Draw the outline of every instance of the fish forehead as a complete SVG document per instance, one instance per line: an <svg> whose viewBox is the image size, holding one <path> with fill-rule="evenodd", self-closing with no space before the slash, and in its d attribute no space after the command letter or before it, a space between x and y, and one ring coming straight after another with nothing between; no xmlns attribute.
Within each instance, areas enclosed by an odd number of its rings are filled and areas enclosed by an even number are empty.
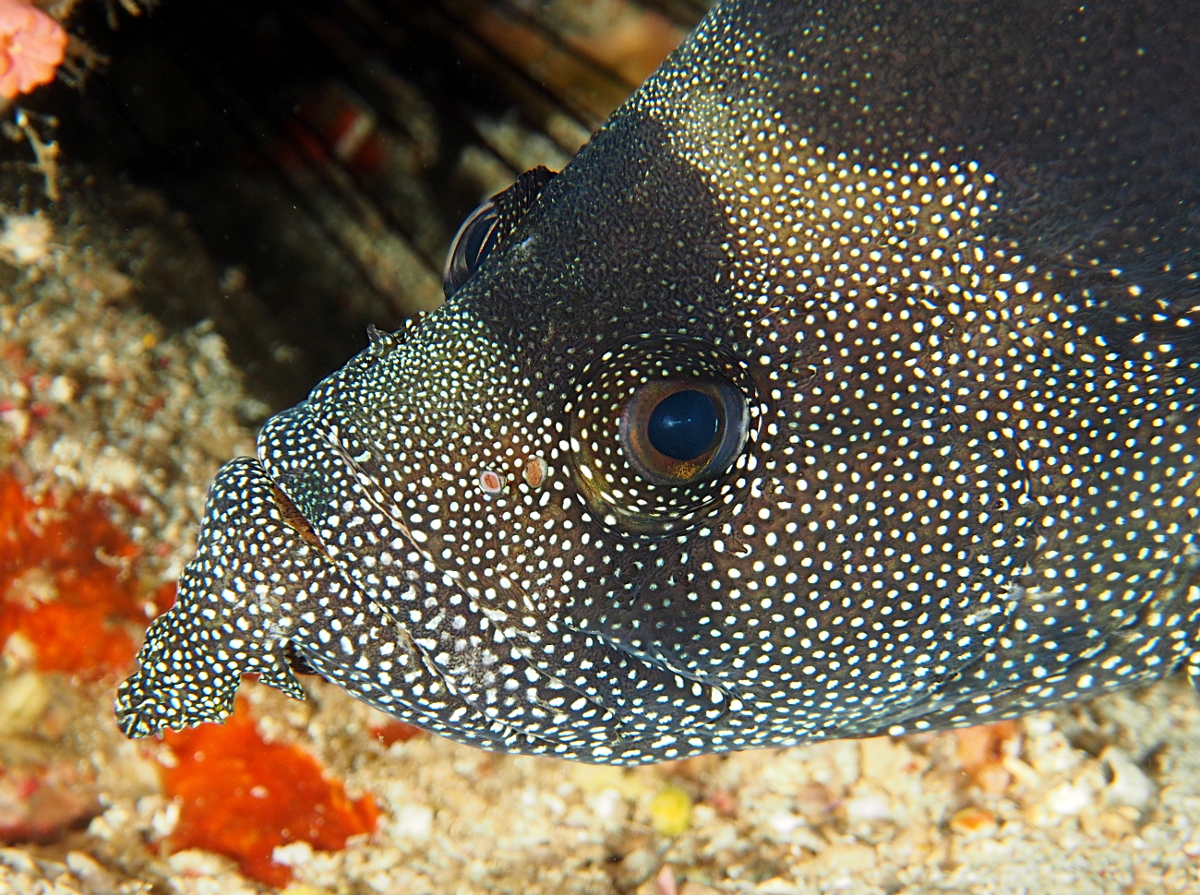
<svg viewBox="0 0 1200 895"><path fill-rule="evenodd" d="M1174 298L1195 294L1199 249L1185 234L1194 222L1200 152L1193 139L1199 110L1196 25L1156 4L1114 4L1097 10L1065 4L808 4L725 3L551 185L511 251L493 259L457 303L492 328L507 350L529 352L529 368L571 380L591 356L638 332L690 328L735 341L744 353L762 341L753 324L776 323L763 295L836 308L848 278L872 264L898 269L898 277L984 291L980 276L1007 283L1017 274L1076 279L1073 293L1121 294L1132 284L1152 285Z"/></svg>
<svg viewBox="0 0 1200 895"><path fill-rule="evenodd" d="M292 641L327 675L382 709L414 713L435 730L492 747L629 763L842 735L929 728L1018 713L1161 675L1195 650L1199 344L1188 315L1198 296L1200 16L1160 4L956 3L723 3L545 191L511 238L445 305L406 333L382 339L264 429L258 455L269 479L301 513L339 585L320 612L300 612ZM726 472L648 512L645 485L621 470L615 423L630 395L661 366L715 371L747 400L747 442ZM426 672L400 685L367 617L390 627Z"/></svg>

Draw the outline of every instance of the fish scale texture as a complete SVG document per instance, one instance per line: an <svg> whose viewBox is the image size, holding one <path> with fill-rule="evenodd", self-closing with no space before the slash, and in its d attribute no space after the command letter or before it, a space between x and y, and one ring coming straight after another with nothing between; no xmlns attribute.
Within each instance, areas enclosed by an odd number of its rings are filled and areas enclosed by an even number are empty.
<svg viewBox="0 0 1200 895"><path fill-rule="evenodd" d="M225 715L242 672L298 693L289 666L318 672L373 705L465 743L623 765L815 739L939 728L1013 716L1157 678L1197 660L1200 354L1195 318L1200 302L1200 56L1196 4L936 3L818 4L724 2L545 190L499 247L443 307L396 336L385 335L261 433L257 460L237 460L216 479L199 556L182 578L179 604L150 628L139 671L119 692L118 715L127 734L144 735ZM712 395L718 433L712 449L689 464L668 462L647 445L640 407L673 387Z"/></svg>

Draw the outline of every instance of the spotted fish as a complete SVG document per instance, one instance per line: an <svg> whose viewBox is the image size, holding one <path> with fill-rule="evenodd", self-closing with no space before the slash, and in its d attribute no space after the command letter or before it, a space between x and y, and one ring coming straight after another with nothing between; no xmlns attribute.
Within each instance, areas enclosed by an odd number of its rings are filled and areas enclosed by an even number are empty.
<svg viewBox="0 0 1200 895"><path fill-rule="evenodd" d="M1200 3L1168 3L723 1L562 173L534 172L467 222L448 270L446 304L396 335L373 332L370 346L261 431L256 458L229 462L212 486L197 554L181 578L178 603L155 623L116 704L122 729L133 737L227 717L242 673L301 698L296 672L316 672L372 706L456 740L498 750L625 764L822 739L936 729L1028 713L1200 665Z"/></svg>

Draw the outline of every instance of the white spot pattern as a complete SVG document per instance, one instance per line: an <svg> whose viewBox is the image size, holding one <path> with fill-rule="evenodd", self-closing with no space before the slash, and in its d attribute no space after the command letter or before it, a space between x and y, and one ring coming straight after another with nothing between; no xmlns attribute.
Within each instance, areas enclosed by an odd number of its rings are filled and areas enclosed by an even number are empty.
<svg viewBox="0 0 1200 895"><path fill-rule="evenodd" d="M461 741L504 750L627 764L814 739L945 727L1018 714L1162 676L1199 655L1200 343L1192 323L1200 303L1199 61L1185 62L1198 17L1137 5L1098 11L1065 3L881 6L724 3L545 193L521 235L421 324L374 344L261 433L258 459L231 462L215 481L198 555L182 577L178 606L152 626L137 674L122 686L117 712L132 735L224 717L245 671L298 696L292 668L316 671L374 705ZM686 482L647 478L624 435L632 399L646 385L680 378L713 383L745 428ZM1150 28L1155 15L1171 15L1176 30ZM1145 54L1145 33L1164 43Z"/></svg>

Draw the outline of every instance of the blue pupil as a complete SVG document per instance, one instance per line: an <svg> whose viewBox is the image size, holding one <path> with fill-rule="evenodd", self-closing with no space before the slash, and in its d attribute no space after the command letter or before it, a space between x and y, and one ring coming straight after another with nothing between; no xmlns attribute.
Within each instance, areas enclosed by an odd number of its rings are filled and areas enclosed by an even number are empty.
<svg viewBox="0 0 1200 895"><path fill-rule="evenodd" d="M716 435L719 423L717 409L712 399L701 391L687 390L674 393L660 401L651 413L647 428L647 434L650 444L660 453L670 458L682 461L691 460L705 453L710 447Z"/></svg>

